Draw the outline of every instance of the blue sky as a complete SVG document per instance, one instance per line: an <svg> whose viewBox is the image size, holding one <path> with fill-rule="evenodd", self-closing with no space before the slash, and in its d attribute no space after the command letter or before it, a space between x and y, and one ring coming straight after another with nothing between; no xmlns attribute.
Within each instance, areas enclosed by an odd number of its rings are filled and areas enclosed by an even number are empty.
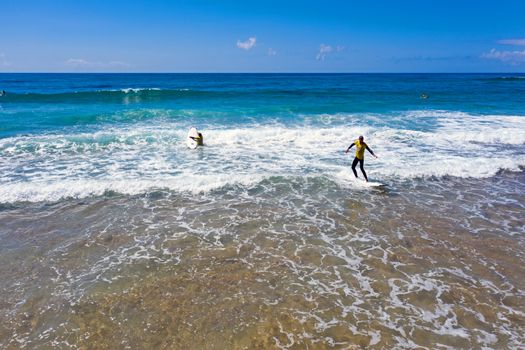
<svg viewBox="0 0 525 350"><path fill-rule="evenodd" d="M525 71L525 1L450 1L446 0L408 1L379 0L361 1L288 1L284 0L248 1L197 1L43 0L1 0L0 21L2 28L0 39L0 72L521 72Z"/></svg>

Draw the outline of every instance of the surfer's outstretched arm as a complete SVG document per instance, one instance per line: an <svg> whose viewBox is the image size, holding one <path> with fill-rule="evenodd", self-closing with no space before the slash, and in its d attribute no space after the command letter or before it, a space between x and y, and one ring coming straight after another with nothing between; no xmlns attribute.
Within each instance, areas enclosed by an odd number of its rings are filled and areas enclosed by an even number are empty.
<svg viewBox="0 0 525 350"><path fill-rule="evenodd" d="M366 146L365 146L368 151L376 158L378 158L374 153L368 146L367 144Z"/></svg>
<svg viewBox="0 0 525 350"><path fill-rule="evenodd" d="M346 149L345 153L349 153L347 152L353 147L355 143L353 143Z"/></svg>

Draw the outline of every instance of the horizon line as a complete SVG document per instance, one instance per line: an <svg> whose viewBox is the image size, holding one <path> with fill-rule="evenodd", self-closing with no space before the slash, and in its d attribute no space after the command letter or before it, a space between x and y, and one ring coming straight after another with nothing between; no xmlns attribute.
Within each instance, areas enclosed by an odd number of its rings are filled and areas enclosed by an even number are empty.
<svg viewBox="0 0 525 350"><path fill-rule="evenodd" d="M525 74L525 71L521 72L504 71L498 72L441 72L383 72L168 72L170 71L162 72L150 72L146 71L140 72L73 72L69 71L59 72L47 72L43 71L27 72L0 72L0 74L319 74L317 75L328 74Z"/></svg>

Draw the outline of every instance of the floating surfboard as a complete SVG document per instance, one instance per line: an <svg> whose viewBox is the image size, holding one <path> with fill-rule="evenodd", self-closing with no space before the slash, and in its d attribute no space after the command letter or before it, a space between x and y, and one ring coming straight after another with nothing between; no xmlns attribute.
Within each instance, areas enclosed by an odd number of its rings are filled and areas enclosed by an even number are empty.
<svg viewBox="0 0 525 350"><path fill-rule="evenodd" d="M186 142L188 148L193 149L194 149L198 146L198 142L194 139L192 138L198 138L199 136L197 131L196 128L193 127L189 130Z"/></svg>

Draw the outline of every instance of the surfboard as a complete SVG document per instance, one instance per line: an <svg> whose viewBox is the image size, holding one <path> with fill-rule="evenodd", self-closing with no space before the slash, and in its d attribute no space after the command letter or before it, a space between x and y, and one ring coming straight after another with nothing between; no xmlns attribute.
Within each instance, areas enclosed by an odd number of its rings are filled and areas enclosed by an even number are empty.
<svg viewBox="0 0 525 350"><path fill-rule="evenodd" d="M372 188L383 187L385 186L385 184L375 181L368 181L368 182L361 177L357 178L353 177L353 178L351 181L351 182L359 187L368 187Z"/></svg>
<svg viewBox="0 0 525 350"><path fill-rule="evenodd" d="M379 182L375 182L371 181L367 182L363 180L364 181L361 181L363 186L370 187L381 187L386 185L384 184Z"/></svg>
<svg viewBox="0 0 525 350"><path fill-rule="evenodd" d="M372 181L366 182L363 177L355 178L354 174L346 169L336 174L336 177L340 179L343 183L347 184L352 187L357 188L382 188L386 187L386 184L376 181Z"/></svg>
<svg viewBox="0 0 525 350"><path fill-rule="evenodd" d="M197 137L199 136L197 131L196 128L193 127L189 130L186 142L187 147L191 149L195 149L198 145L197 141L191 138L193 137Z"/></svg>

